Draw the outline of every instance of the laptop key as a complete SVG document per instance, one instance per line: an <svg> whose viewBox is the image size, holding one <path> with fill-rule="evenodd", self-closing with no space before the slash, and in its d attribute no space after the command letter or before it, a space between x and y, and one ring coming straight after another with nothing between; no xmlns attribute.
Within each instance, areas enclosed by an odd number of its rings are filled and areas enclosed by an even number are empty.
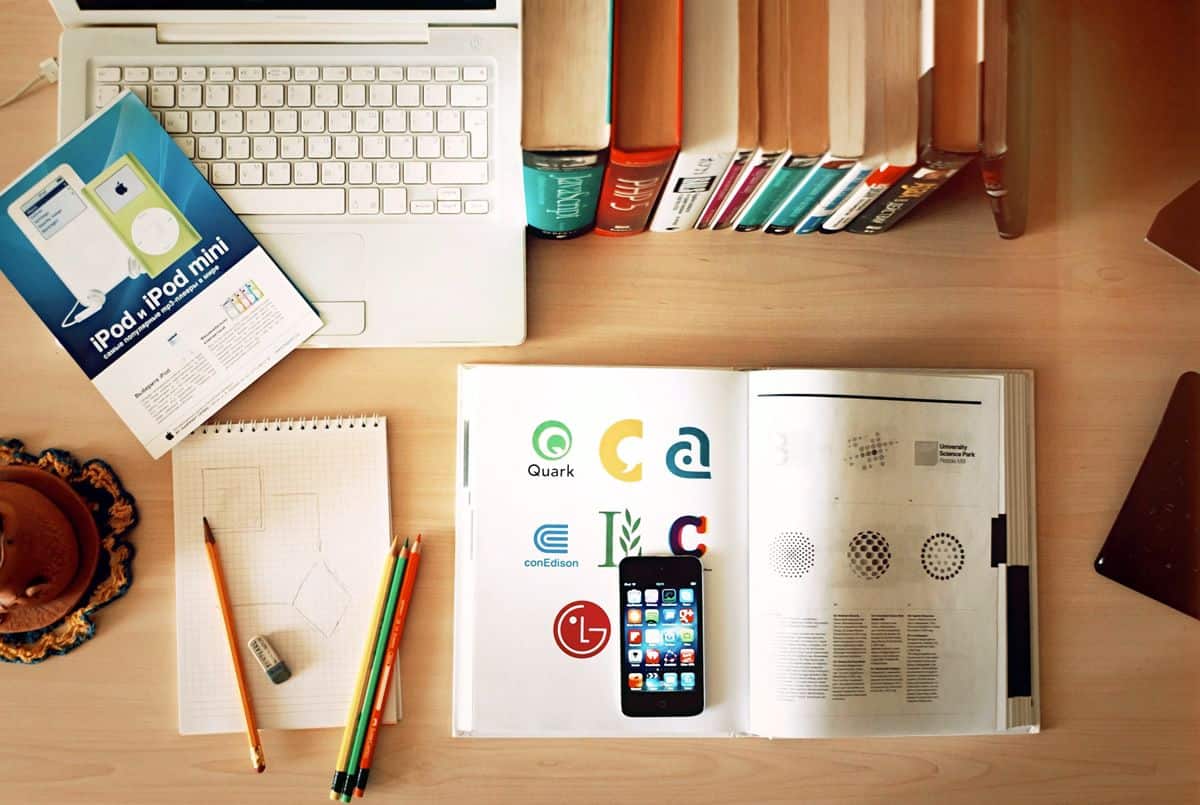
<svg viewBox="0 0 1200 805"><path fill-rule="evenodd" d="M383 210L385 214L403 214L407 212L407 191L403 188L387 188L383 190Z"/></svg>
<svg viewBox="0 0 1200 805"><path fill-rule="evenodd" d="M455 107L467 107L474 108L487 107L487 85L473 84L458 84L450 87L450 97L451 105Z"/></svg>
<svg viewBox="0 0 1200 805"><path fill-rule="evenodd" d="M121 68L117 67L97 67L95 71L95 79L97 83L118 83L121 79Z"/></svg>
<svg viewBox="0 0 1200 805"><path fill-rule="evenodd" d="M207 80L207 69L202 66L181 67L181 80L188 82L202 82Z"/></svg>
<svg viewBox="0 0 1200 805"><path fill-rule="evenodd" d="M486 162L433 162L430 166L430 183L435 184L453 184L457 185L470 184L486 184L488 179L488 168Z"/></svg>
<svg viewBox="0 0 1200 805"><path fill-rule="evenodd" d="M219 193L237 215L315 215L344 214L346 210L345 192L338 188L222 188Z"/></svg>
<svg viewBox="0 0 1200 805"><path fill-rule="evenodd" d="M234 71L232 67L208 67L209 76L208 80L216 82L229 82L234 80Z"/></svg>
<svg viewBox="0 0 1200 805"><path fill-rule="evenodd" d="M315 185L318 180L318 168L317 163L309 161L297 162L293 164L293 175L295 184L300 185Z"/></svg>
<svg viewBox="0 0 1200 805"><path fill-rule="evenodd" d="M95 104L97 108L101 108L105 107L113 101L120 93L120 88L115 85L100 85L96 87Z"/></svg>
<svg viewBox="0 0 1200 805"><path fill-rule="evenodd" d="M378 214L380 210L379 190L372 188L352 188L349 192L349 213L354 214Z"/></svg>
<svg viewBox="0 0 1200 805"><path fill-rule="evenodd" d="M320 73L319 68L312 66L297 66L294 71L294 81L316 81L320 79Z"/></svg>
<svg viewBox="0 0 1200 805"><path fill-rule="evenodd" d="M150 72L148 67L126 67L124 70L124 80L127 82L145 82L150 80Z"/></svg>

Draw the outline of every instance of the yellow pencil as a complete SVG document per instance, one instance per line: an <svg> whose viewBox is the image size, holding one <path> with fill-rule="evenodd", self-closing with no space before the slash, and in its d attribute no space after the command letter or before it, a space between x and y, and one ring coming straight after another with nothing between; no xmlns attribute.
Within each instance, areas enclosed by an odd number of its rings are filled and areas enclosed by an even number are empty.
<svg viewBox="0 0 1200 805"><path fill-rule="evenodd" d="M258 773L265 772L265 759L255 718L251 699L239 653L240 642L237 638L233 615L221 566L218 548L207 518L203 518L205 544L209 559L228 642L245 720L252 764Z"/></svg>
<svg viewBox="0 0 1200 805"><path fill-rule="evenodd" d="M363 692L374 651L377 636L394 569L400 550L400 538L394 537L385 564L371 619L370 631L365 640L365 646L350 705L330 791L329 797L332 801L338 799L347 780L348 772L346 767L356 726L363 704Z"/></svg>

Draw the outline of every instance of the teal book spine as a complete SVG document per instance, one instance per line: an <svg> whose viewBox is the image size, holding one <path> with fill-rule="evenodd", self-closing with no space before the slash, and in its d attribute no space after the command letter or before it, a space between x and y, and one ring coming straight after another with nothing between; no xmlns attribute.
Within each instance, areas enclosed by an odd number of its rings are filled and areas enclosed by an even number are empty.
<svg viewBox="0 0 1200 805"><path fill-rule="evenodd" d="M820 161L820 157L790 156L768 185L751 204L735 227L736 231L743 232L757 231L763 227L775 212L804 180L809 173Z"/></svg>
<svg viewBox="0 0 1200 805"><path fill-rule="evenodd" d="M797 235L807 234L819 230L824 223L830 218L860 184L873 172L874 167L859 164L847 171L842 179L802 221L795 230Z"/></svg>
<svg viewBox="0 0 1200 805"><path fill-rule="evenodd" d="M845 175L845 171L857 164L855 160L848 160L825 158L822 162L810 169L804 181L794 190L792 195L775 213L770 219L764 231L769 234L789 234Z"/></svg>
<svg viewBox="0 0 1200 805"><path fill-rule="evenodd" d="M525 151L524 156L524 184L528 229L536 236L549 239L569 239L585 234L594 227L606 160L603 152L537 152Z"/></svg>

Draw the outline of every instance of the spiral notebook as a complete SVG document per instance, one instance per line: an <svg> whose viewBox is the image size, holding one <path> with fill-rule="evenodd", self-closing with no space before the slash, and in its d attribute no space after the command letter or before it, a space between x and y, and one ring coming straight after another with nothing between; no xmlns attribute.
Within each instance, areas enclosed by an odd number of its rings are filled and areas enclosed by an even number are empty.
<svg viewBox="0 0 1200 805"><path fill-rule="evenodd" d="M245 729L237 688L203 541L202 518L208 517L220 548L244 664L258 722L264 729L299 729L342 726L369 624L378 571L391 539L386 423L382 416L245 422L203 426L173 451L177 624L179 730L181 734L228 733ZM292 678L276 686L261 670L245 643L257 635L265 635L292 671ZM399 717L399 678L384 718L392 723Z"/></svg>

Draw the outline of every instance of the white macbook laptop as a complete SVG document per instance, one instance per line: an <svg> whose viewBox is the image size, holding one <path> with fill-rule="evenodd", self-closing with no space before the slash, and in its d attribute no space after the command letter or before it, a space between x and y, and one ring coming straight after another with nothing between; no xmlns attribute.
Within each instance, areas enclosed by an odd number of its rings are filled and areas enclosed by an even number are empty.
<svg viewBox="0 0 1200 805"><path fill-rule="evenodd" d="M520 0L351 0L337 5L303 0L163 0L50 0L66 29L61 42L60 135L71 131L127 88L138 95L317 308L326 326L308 342L313 346L408 346L521 343L525 336L524 210L519 139L521 100Z"/></svg>

